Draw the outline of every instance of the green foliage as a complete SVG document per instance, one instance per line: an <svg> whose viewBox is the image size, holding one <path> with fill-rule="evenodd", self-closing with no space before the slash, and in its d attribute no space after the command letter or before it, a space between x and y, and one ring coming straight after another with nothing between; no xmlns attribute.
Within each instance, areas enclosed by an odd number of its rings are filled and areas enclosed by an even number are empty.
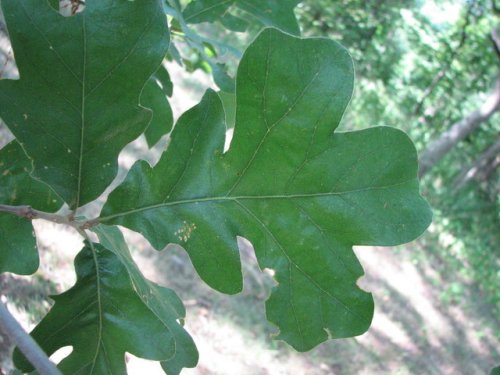
<svg viewBox="0 0 500 375"><path fill-rule="evenodd" d="M60 295L53 297L55 304L48 314L31 333L48 355L60 348L71 344L73 352L58 365L62 372L70 374L76 373L101 374L126 373L124 357L125 352L151 360L169 360L167 369L183 367L196 364L197 354L191 339L177 324L176 319L184 317L184 307L174 292L144 279L135 266L118 229L100 230L102 243L113 250L109 250L101 244L87 243L75 260L77 282L71 289ZM33 371L32 366L17 352L16 365L23 371ZM182 363L187 350L190 354L187 363ZM174 370L168 373L180 373ZM183 357L179 363L179 356Z"/></svg>
<svg viewBox="0 0 500 375"><path fill-rule="evenodd" d="M109 0L90 3L83 12L71 17L63 18L46 3L35 0L12 1L6 0L2 5L22 79L0 81L0 116L34 162L33 176L45 182L74 209L96 199L112 181L117 172L117 156L121 149L144 132L151 118L151 111L138 105L138 97L145 82L159 66L168 48L168 30L158 1L117 2Z"/></svg>
<svg viewBox="0 0 500 375"><path fill-rule="evenodd" d="M343 48L327 40L299 40L270 29L263 32L247 50L238 70L235 134L229 151L223 155L224 131L224 116L221 104L215 93L207 93L201 103L183 116L174 130L170 147L160 162L152 169L143 161L132 168L125 182L111 194L101 214L101 223L123 225L143 234L158 250L170 243L178 243L187 250L198 273L211 286L228 294L241 291L241 273L235 238L240 234L254 243L261 268L275 269L278 286L267 303L267 317L281 328L279 336L299 350L307 350L330 337L347 337L364 332L372 321L372 298L354 285L363 272L350 248L353 244L390 245L406 242L419 235L430 223L429 209L418 195L415 151L405 135L388 128L376 128L360 132L331 136L350 97L353 77L349 56ZM301 233L291 233L289 229L293 224L302 227ZM289 63L295 55L296 69L292 70Z"/></svg>
<svg viewBox="0 0 500 375"><path fill-rule="evenodd" d="M29 177L32 170L32 162L27 156L18 142L12 141L0 150L0 205L29 205L36 209L47 211L56 211L62 204L62 200L46 185ZM10 272L18 274L27 275L34 273L40 265L36 248L36 240L31 223L23 218L11 215L0 214L0 272Z"/></svg>
<svg viewBox="0 0 500 375"><path fill-rule="evenodd" d="M295 35L299 34L299 27L293 11L295 7L301 0L255 0L251 2L243 0L194 0L187 5L183 12L183 15L186 22L191 23L212 22L219 21L226 27L235 31L243 31L247 28L244 26L247 22L243 18L232 14L232 8L236 8L236 11L241 11L254 17L261 24L278 28L284 31Z"/></svg>
<svg viewBox="0 0 500 375"><path fill-rule="evenodd" d="M144 132L150 146L171 130L173 117L166 97L172 94L170 78L160 65L170 41L160 1L89 1L84 11L65 19L45 2L6 0L2 2L21 77L20 81L0 81L0 115L23 148L15 142L0 151L8 172L0 192L0 203L9 205L10 212L24 214L13 205L47 203L41 210L54 210L61 204L50 188L61 197L71 210L64 220L86 238L85 246L75 260L76 285L54 299L56 304L32 333L49 354L70 344L74 351L58 365L66 373L126 374L124 352L159 361L168 374L177 374L185 367L194 367L199 357L193 342L181 326L185 311L175 292L146 280L135 265L120 231L113 225L122 225L143 234L158 251L170 243L180 244L189 254L198 273L213 288L232 295L242 289L241 263L235 237L244 236L253 242L260 267L273 269L278 283L266 304L267 318L279 327L278 337L303 352L328 339L359 335L368 329L373 315L373 298L355 284L364 273L353 252L352 245L394 245L414 240L431 222L431 210L419 194L416 149L403 132L383 126L349 133L335 133L352 94L354 74L351 57L338 43L324 39L303 39L273 28L263 30L242 56L234 85L218 62L209 61L211 68L220 67L219 86L237 94L221 94L229 113L225 114L219 95L210 89L199 104L184 114L175 125L169 146L155 168L140 160L130 171L125 181L113 191L99 216L90 220L78 216L81 206L98 198L116 175L118 153L129 142ZM290 32L299 32L292 12L298 1L220 2L196 1L182 11L179 1L173 0L165 8L196 49L206 57L211 48L187 26L187 21L212 20L223 13L201 12L217 5L228 5L253 14L262 24L279 26ZM0 242L2 267L9 271L30 273L36 267L29 221L18 228L30 234L15 245L28 253L28 265L18 265L11 259L11 240ZM228 152L223 151L227 119L231 122L234 114L235 135ZM10 198L20 183L27 189L21 202ZM26 372L32 367L17 353L16 364ZM1 211L0 220L24 220ZM91 228L98 236L98 244L87 231ZM42 215L56 221L62 216Z"/></svg>
<svg viewBox="0 0 500 375"><path fill-rule="evenodd" d="M147 82L142 91L140 99L141 105L152 110L152 117L144 133L149 146L155 145L160 139L163 136L171 131L173 124L173 117L172 110L168 101L167 96L172 96L172 83L166 69L162 66Z"/></svg>

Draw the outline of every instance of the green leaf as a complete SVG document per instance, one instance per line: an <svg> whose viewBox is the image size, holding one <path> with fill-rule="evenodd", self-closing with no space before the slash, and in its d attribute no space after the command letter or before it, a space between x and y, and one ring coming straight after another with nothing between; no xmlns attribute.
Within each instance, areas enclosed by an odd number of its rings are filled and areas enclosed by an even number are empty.
<svg viewBox="0 0 500 375"><path fill-rule="evenodd" d="M110 230L106 235L101 232L101 237L106 236L105 244L113 248L113 252L98 244L87 244L75 259L77 282L71 289L60 295L53 297L55 304L48 314L31 333L33 337L49 356L61 347L72 346L74 350L58 366L64 374L126 374L125 352L150 360L173 360L185 354L189 348L190 339L174 319L183 315L182 304L172 291L143 279L141 274L130 263L130 256L122 246L123 239L116 233ZM18 351L14 358L16 366L24 371L31 371L32 367ZM180 352L177 346L181 338Z"/></svg>
<svg viewBox="0 0 500 375"><path fill-rule="evenodd" d="M253 16L261 23L265 26L274 27L286 32L296 35L300 35L300 29L294 13L294 8L303 0L255 0L251 1L245 0L236 0L236 3L239 8L247 12Z"/></svg>
<svg viewBox="0 0 500 375"><path fill-rule="evenodd" d="M105 0L88 2L84 11L72 17L63 17L45 1L33 0L3 0L2 5L21 78L17 81L5 80L0 82L0 116L34 161L33 176L47 183L74 209L97 198L115 177L117 169L117 157L122 148L141 134L146 128L151 118L151 112L139 106L139 95L145 83L160 64L168 48L169 37L161 2L148 0L122 1Z"/></svg>
<svg viewBox="0 0 500 375"><path fill-rule="evenodd" d="M220 19L220 21L224 27L230 30L237 32L242 32L246 31L249 25L249 23L241 17L235 16L229 13L225 13Z"/></svg>
<svg viewBox="0 0 500 375"><path fill-rule="evenodd" d="M162 64L159 69L155 72L153 76L161 86L162 89L165 94L170 98L173 94L173 84L169 75L168 71L163 64Z"/></svg>
<svg viewBox="0 0 500 375"><path fill-rule="evenodd" d="M170 166L163 165L162 173L166 173L163 178L157 178L158 171L152 171L147 162L136 164L133 168L134 172L129 174L123 188L114 191L103 212L104 215L154 205L165 199L169 193L173 197L184 192L180 191L176 192L176 185L169 182L179 180L186 169L187 164L207 166L204 173L192 176L193 189L205 188L207 175L212 172L202 159L205 158L207 163L212 163L214 149L224 142L224 116L217 94L212 93L205 97L201 104L182 116L172 134L178 134L180 129L187 129L186 125L202 123L220 125L215 128L208 126L202 129L191 129L192 133L176 135L176 142L170 144L162 160L163 164L168 160ZM219 226L226 218L214 212L206 212L204 206L199 206L202 210L197 214L205 214L208 221L195 228L190 216L183 213L169 210L161 210L166 215L158 218L158 212L150 211L152 223L147 229L140 223L141 231L156 249L161 249L167 244L172 242L181 243L190 254L194 265L200 275L209 280L212 286L221 291L232 294L240 291L242 286L241 269L239 255L232 231ZM193 153L197 149L193 137L201 143L208 154ZM130 194L129 189L136 183L134 193L126 198L123 194ZM137 216L133 215L129 219L142 219L142 213ZM169 231L164 230L165 223L169 223L171 227ZM117 219L116 223L125 225L125 221ZM119 205L118 199L126 199Z"/></svg>
<svg viewBox="0 0 500 375"><path fill-rule="evenodd" d="M307 350L331 337L338 338L361 334L369 327L373 312L372 296L358 288L356 282L364 273L352 249L353 245L395 245L413 240L425 230L431 219L431 211L419 193L417 174L417 158L414 146L403 132L383 126L356 132L333 134L351 97L353 81L352 61L346 50L335 42L324 39L299 39L272 29L266 29L246 51L238 69L235 134L229 151L223 155L225 126L223 109L218 95L209 90L200 104L183 115L174 129L170 146L154 169L142 161L133 166L124 183L112 192L101 214L101 223L122 225L141 233L159 250L169 243L181 244L187 251L200 276L212 287L227 293L237 292L241 287L241 275L235 236L240 235L252 241L261 268L273 269L278 283L266 305L268 319L280 327L279 337L301 351Z"/></svg>
<svg viewBox="0 0 500 375"><path fill-rule="evenodd" d="M296 35L300 34L300 30L294 13L294 9L301 0L255 0L251 1L245 0L196 0L189 3L183 11L184 20L188 23L196 23L221 21L223 25L234 31L245 31L245 21L240 18L228 13L232 5L248 13L265 26L271 26Z"/></svg>
<svg viewBox="0 0 500 375"><path fill-rule="evenodd" d="M236 0L196 0L190 2L186 7L182 13L184 20L189 23L213 22L224 15L233 4Z"/></svg>
<svg viewBox="0 0 500 375"><path fill-rule="evenodd" d="M173 113L160 82L153 76L146 84L141 94L141 105L152 110L152 119L144 133L149 147L154 146L160 139L164 135L168 133L172 129L173 123Z"/></svg>
<svg viewBox="0 0 500 375"><path fill-rule="evenodd" d="M44 211L56 211L62 204L62 200L45 184L33 179L30 175L32 168L32 162L26 155L21 147L16 141L13 141L0 150L0 204L14 206L29 205L36 209ZM0 213L0 272L11 272L24 275L32 274L37 270L39 262L36 246L36 240L30 220L5 213Z"/></svg>
<svg viewBox="0 0 500 375"><path fill-rule="evenodd" d="M145 278L137 267L130 254L129 250L121 232L118 228L99 225L92 230L98 235L100 243L115 254L126 268L134 288L143 301L156 316L161 317L164 323L172 333L176 342L176 349L174 355L168 360L161 363L168 375L179 374L182 369L186 367L191 368L195 367L198 361L198 353L195 345L191 337L187 333L177 322L179 320L184 320L186 314L184 306L174 292L166 288L161 287Z"/></svg>
<svg viewBox="0 0 500 375"><path fill-rule="evenodd" d="M212 70L213 79L217 86L222 90L229 93L234 93L235 89L235 83L234 79L229 76L226 65L221 63L216 63L210 62L210 66Z"/></svg>
<svg viewBox="0 0 500 375"><path fill-rule="evenodd" d="M223 104L225 115L225 122L228 129L234 128L235 123L236 111L236 97L234 93L229 93L221 90L218 94L220 99Z"/></svg>

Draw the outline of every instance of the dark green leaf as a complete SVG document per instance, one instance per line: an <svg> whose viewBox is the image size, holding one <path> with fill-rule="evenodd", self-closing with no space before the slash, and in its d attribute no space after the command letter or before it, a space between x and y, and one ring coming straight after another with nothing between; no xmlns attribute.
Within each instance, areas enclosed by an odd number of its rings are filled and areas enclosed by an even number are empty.
<svg viewBox="0 0 500 375"><path fill-rule="evenodd" d="M154 169L144 162L136 163L124 183L112 193L102 212L101 222L122 225L142 233L159 250L170 242L180 244L187 250L199 274L211 286L230 294L241 289L241 277L235 236L241 235L253 242L260 267L275 270L278 284L267 303L267 317L281 328L278 338L285 340L299 350L307 350L331 337L336 338L361 334L369 327L373 312L372 296L355 285L363 271L351 248L355 245L395 245L413 240L425 230L431 219L431 210L419 194L416 151L408 137L401 131L383 127L348 133L333 134L351 97L353 78L352 60L340 45L325 39L298 39L272 29L266 29L247 50L238 69L235 134L229 151L223 155L225 126L222 106L216 93L208 92L200 104L181 117L173 132L171 144Z"/></svg>
<svg viewBox="0 0 500 375"><path fill-rule="evenodd" d="M141 105L152 110L153 113L152 118L145 132L145 136L149 147L153 146L159 141L161 137L169 132L173 125L173 114L165 93L157 80L152 76L146 84L141 94Z"/></svg>
<svg viewBox="0 0 500 375"><path fill-rule="evenodd" d="M59 6L60 0L48 0L49 5L54 9L54 10L59 11Z"/></svg>
<svg viewBox="0 0 500 375"><path fill-rule="evenodd" d="M250 1L246 0L236 0L236 3L239 8L249 13L257 19L261 23L266 26L275 27L292 34L296 35L300 35L300 29L294 13L294 8L303 0L254 0Z"/></svg>
<svg viewBox="0 0 500 375"><path fill-rule="evenodd" d="M212 70L212 74L215 82L218 87L222 90L229 93L234 93L235 89L235 80L228 75L226 65L221 63L216 63L210 62L210 66Z"/></svg>
<svg viewBox="0 0 500 375"><path fill-rule="evenodd" d="M66 374L126 374L125 352L144 358L154 360L174 360L191 350L192 362L196 363L196 352L190 338L176 322L177 318L183 316L182 304L172 291L145 280L130 262L132 261L122 244L123 240L118 234L110 230L105 234L101 231L101 237L106 236L106 245L114 248L113 252L98 244L87 244L75 259L77 282L69 291L54 297L55 304L49 313L31 333L34 338L49 355L64 346L73 346L73 351L69 356L62 360L58 367ZM15 355L15 365L24 371L31 371L31 366L18 351ZM182 348L179 355L179 343Z"/></svg>
<svg viewBox="0 0 500 375"><path fill-rule="evenodd" d="M29 275L34 273L38 269L39 263L39 259L37 251L36 240L32 225L28 220L16 216L0 213L0 273L6 272L10 272L22 275Z"/></svg>
<svg viewBox="0 0 500 375"><path fill-rule="evenodd" d="M182 13L185 21L189 23L213 22L224 15L228 10L231 5L236 1L234 0L196 0L190 2L186 7Z"/></svg>
<svg viewBox="0 0 500 375"><path fill-rule="evenodd" d="M247 21L240 17L232 15L233 14L227 13L220 18L220 21L224 27L228 29L237 32L243 32L247 30L248 26L249 25Z"/></svg>
<svg viewBox="0 0 500 375"><path fill-rule="evenodd" d="M148 308L161 318L164 323L172 333L176 342L176 349L174 355L168 360L161 363L168 375L179 374L182 368L188 367L190 368L195 367L198 361L198 352L192 339L176 321L185 319L185 310L183 305L174 292L166 288L161 287L146 279L144 277L137 267L131 256L122 234L116 227L101 226L94 228L94 232L98 234L100 243L115 254L126 268L132 282L134 288Z"/></svg>
<svg viewBox="0 0 500 375"><path fill-rule="evenodd" d="M207 166L204 173L192 177L200 180L192 182L194 191L200 188L205 189L206 179L212 172L209 167L212 163L214 149L224 141L224 112L216 103L220 103L216 94L212 94L205 97L201 104L185 114L174 129L174 133L203 121L207 126L202 129L191 129L191 134L184 134L185 130L177 137L176 143L171 143L162 159L163 163L168 159L170 166L162 168L163 178L156 178L156 171L152 171L147 163L135 164L134 171L127 178L126 189L120 189L113 193L110 200L105 208L103 214L132 210L136 208L154 205L160 200L166 199L169 191L173 197L179 194L184 195L183 191L176 191L175 185L169 182L179 180L186 169L187 164ZM190 253L192 261L198 272L204 279L209 279L212 286L226 293L236 293L240 291L242 284L239 255L235 240L231 231L219 225L227 219L216 212L205 212L209 221L201 223L202 227L194 228L192 220L179 212L163 210L166 215L161 219L152 210L151 225L142 232L151 242L155 248L160 249L170 242L182 243ZM195 146L193 136L200 142L209 154L200 155ZM135 191L132 195L125 198L124 194L128 194L132 184L136 184ZM171 224L171 231L162 229L167 221ZM123 204L119 205L117 199L124 199ZM209 124L218 124L219 126L215 128ZM199 206L204 211L209 207ZM138 217L142 217L142 208ZM151 178L145 177L151 174ZM133 215L131 219L137 218ZM121 219L116 221L122 223Z"/></svg>
<svg viewBox="0 0 500 375"><path fill-rule="evenodd" d="M169 40L165 17L159 0L115 1L111 0L89 1L84 11L72 17L61 17L46 1L32 0L3 0L2 5L21 77L19 81L5 80L0 82L0 116L34 161L34 176L49 184L73 209L98 197L114 178L117 170L117 157L122 148L144 131L151 117L151 112L139 106L139 95L145 83L160 64L168 48Z"/></svg>
<svg viewBox="0 0 500 375"><path fill-rule="evenodd" d="M164 93L169 97L171 97L173 93L173 84L169 75L168 71L163 64L162 64L158 70L154 73L153 78L154 78L159 82Z"/></svg>
<svg viewBox="0 0 500 375"><path fill-rule="evenodd" d="M33 179L30 175L32 168L32 162L26 155L21 147L16 141L13 141L0 150L0 204L15 206L24 205L30 205L36 209L46 211L56 211L62 204L62 200L45 184ZM5 213L0 213L0 272L11 272L24 275L31 274L37 270L39 261L36 249L36 241L32 226L29 220Z"/></svg>

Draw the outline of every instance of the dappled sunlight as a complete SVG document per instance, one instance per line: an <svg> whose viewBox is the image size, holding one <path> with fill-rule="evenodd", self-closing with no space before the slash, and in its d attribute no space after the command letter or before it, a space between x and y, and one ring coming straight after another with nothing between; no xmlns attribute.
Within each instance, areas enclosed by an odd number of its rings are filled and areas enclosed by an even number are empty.
<svg viewBox="0 0 500 375"><path fill-rule="evenodd" d="M58 363L70 355L73 351L73 347L71 346L66 346L59 349L55 352L49 357L51 361L55 362L53 363Z"/></svg>
<svg viewBox="0 0 500 375"><path fill-rule="evenodd" d="M34 220L33 224L36 234L38 247L41 258L41 269L39 272L50 276L50 280L54 282L63 290L73 285L76 280L73 264L73 260L76 255L83 247L83 240L76 230L69 227L45 221L38 220Z"/></svg>
<svg viewBox="0 0 500 375"><path fill-rule="evenodd" d="M354 248L367 274L364 284L374 295L376 308L372 325L368 332L357 339L363 345L372 349L383 358L411 358L411 362L420 363L423 368L439 369L439 374L478 373L482 367L477 364L490 362L493 367L494 347L498 342L493 333L487 329L479 337L477 323L472 311L468 311L453 305L447 306L442 303L440 296L443 291L441 285L408 258L410 248L380 248L358 247ZM420 251L415 245L410 251ZM414 373L415 370L409 371L401 373ZM394 352L395 347L401 352Z"/></svg>

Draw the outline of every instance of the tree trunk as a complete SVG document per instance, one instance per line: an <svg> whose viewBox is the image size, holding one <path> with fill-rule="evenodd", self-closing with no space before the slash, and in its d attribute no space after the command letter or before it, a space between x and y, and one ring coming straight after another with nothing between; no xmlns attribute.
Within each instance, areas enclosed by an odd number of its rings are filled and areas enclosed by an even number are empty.
<svg viewBox="0 0 500 375"><path fill-rule="evenodd" d="M484 122L490 118L496 111L500 109L500 74L496 81L496 85L494 91L490 93L481 107L479 108L463 119L455 123L450 129L445 132L438 138L430 143L426 150L421 154L419 162L420 164L419 176L422 177L434 167L455 145L466 137Z"/></svg>

